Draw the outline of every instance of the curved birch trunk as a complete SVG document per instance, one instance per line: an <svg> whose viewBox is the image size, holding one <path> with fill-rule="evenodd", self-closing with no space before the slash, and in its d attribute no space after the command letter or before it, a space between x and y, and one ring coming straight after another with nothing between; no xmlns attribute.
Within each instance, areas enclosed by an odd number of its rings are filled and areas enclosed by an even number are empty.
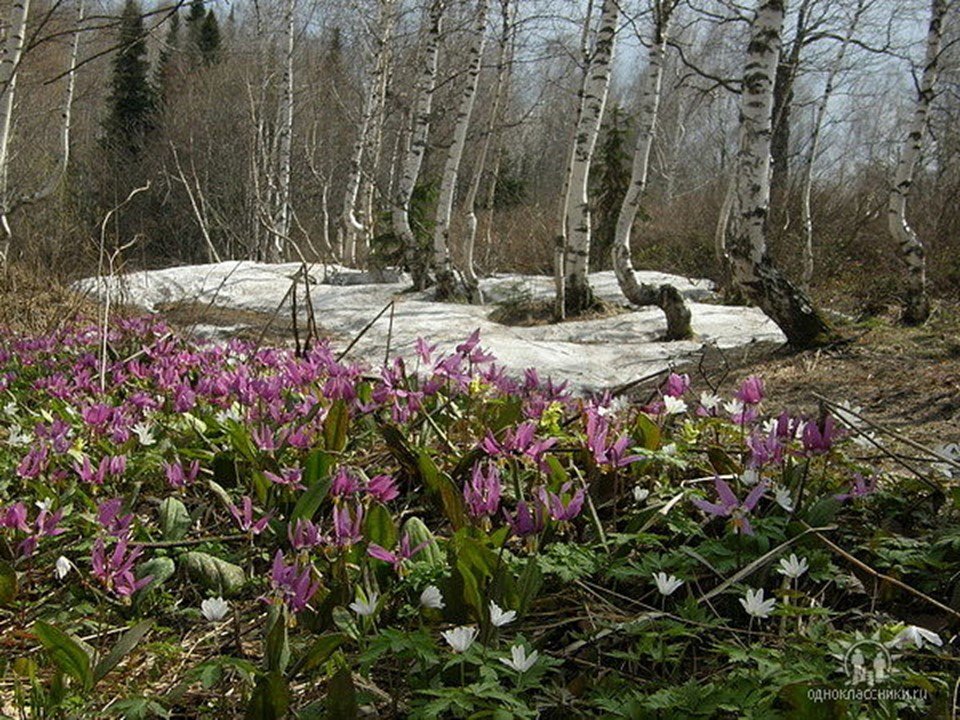
<svg viewBox="0 0 960 720"><path fill-rule="evenodd" d="M433 243L433 262L436 274L436 299L440 301L450 299L457 294L456 280L451 262L449 245L450 225L460 166L477 92L486 33L486 18L489 0L479 0L476 11L474 34L468 53L469 60L466 83L462 92L460 105L456 119L452 143L449 148L443 172L435 223Z"/></svg>
<svg viewBox="0 0 960 720"><path fill-rule="evenodd" d="M804 169L802 190L801 219L804 236L804 242L802 254L802 272L801 287L808 293L814 272L813 229L811 202L813 168L819 149L819 142L827 108L835 86L836 77L840 71L847 50L866 5L866 0L859 0L846 33L832 65L829 70L824 89L816 108L808 152L804 160Z"/></svg>
<svg viewBox="0 0 960 720"><path fill-rule="evenodd" d="M474 261L474 252L478 223L477 204L480 187L493 140L501 120L501 111L507 86L507 75L510 64L508 60L510 35L512 31L512 0L500 0L502 21L498 49L494 97L481 149L464 204L467 210L467 232L464 244L464 282L468 300L474 304L481 304L483 300Z"/></svg>
<svg viewBox="0 0 960 720"><path fill-rule="evenodd" d="M612 250L612 262L621 291L631 303L641 306L657 305L665 312L668 327L666 338L672 340L689 338L692 334L690 323L691 315L681 294L673 285L665 284L657 287L639 282L632 264L630 244L632 230L646 185L650 158L654 142L660 102L663 68L671 6L666 3L656 10L654 34L648 53L648 64L645 77L637 140L630 183L619 213Z"/></svg>
<svg viewBox="0 0 960 720"><path fill-rule="evenodd" d="M4 234L3 246L0 255L0 264L6 265L11 237L11 231L8 219L8 188L11 135L15 93L20 62L24 51L30 0L14 0L5 37L0 50L0 221Z"/></svg>
<svg viewBox="0 0 960 720"><path fill-rule="evenodd" d="M393 231L400 241L403 250L405 262L410 271L415 289L424 289L428 283L427 263L410 224L410 204L422 165L428 142L433 100L436 84L443 15L445 10L445 0L433 0L429 10L427 35L422 60L421 72L417 82L416 105L402 162L402 170L395 195L392 216Z"/></svg>
<svg viewBox="0 0 960 720"><path fill-rule="evenodd" d="M919 87L913 116L897 168L889 199L888 212L889 229L899 248L907 269L903 305L903 323L917 325L924 323L930 315L930 304L927 296L925 250L915 231L909 224L906 217L906 207L912 186L915 169L926 128L930 106L933 99L938 72L943 20L948 4L947 0L932 0L926 47L925 64Z"/></svg>
<svg viewBox="0 0 960 720"><path fill-rule="evenodd" d="M362 105L360 122L347 181L340 221L340 231L338 239L338 249L341 262L347 265L354 265L356 261L356 246L358 236L365 231L365 227L356 214L363 177L364 159L371 144L371 136L375 131L375 122L385 89L388 47L394 20L393 5L395 0L380 0L379 31L374 41L375 47L370 67L370 77Z"/></svg>
<svg viewBox="0 0 960 720"><path fill-rule="evenodd" d="M618 0L604 0L592 59L590 63L574 140L574 149L565 201L567 239L563 248L564 308L566 315L580 315L594 303L588 277L588 263L590 243L590 214L588 194L589 171L601 125L609 87L611 67L620 12Z"/></svg>
<svg viewBox="0 0 960 720"><path fill-rule="evenodd" d="M774 77L777 65L785 10L784 0L760 0L754 21L746 58L741 101L741 142L737 160L736 181L736 212L731 219L727 245L733 282L781 328L791 345L801 348L815 346L830 339L831 331L805 294L780 273L768 256L764 225L768 213L770 194L770 156Z"/></svg>

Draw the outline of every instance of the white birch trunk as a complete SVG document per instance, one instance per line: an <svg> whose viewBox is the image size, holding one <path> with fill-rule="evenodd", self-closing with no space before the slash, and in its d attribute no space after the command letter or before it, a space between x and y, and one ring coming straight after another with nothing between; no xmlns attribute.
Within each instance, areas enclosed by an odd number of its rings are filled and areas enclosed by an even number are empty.
<svg viewBox="0 0 960 720"><path fill-rule="evenodd" d="M467 211L467 227L464 245L464 282L469 302L481 305L483 299L475 266L474 254L478 223L477 207L480 188L488 157L501 120L501 113L508 84L507 77L510 66L509 55L510 35L512 31L512 0L501 0L501 31L498 44L496 76L493 101L481 149L464 204Z"/></svg>
<svg viewBox="0 0 960 720"><path fill-rule="evenodd" d="M490 0L479 0L476 11L474 34L468 52L468 70L454 129L453 139L448 151L442 177L435 223L433 243L433 262L436 274L436 300L446 300L457 294L455 278L450 256L450 226L460 167L476 96L486 35L486 16Z"/></svg>
<svg viewBox="0 0 960 720"><path fill-rule="evenodd" d="M898 164L888 203L888 221L891 234L897 243L907 269L903 305L903 322L913 325L925 323L930 313L930 304L927 296L925 250L916 232L909 224L906 217L906 208L912 185L916 166L927 124L930 106L934 97L939 65L943 20L948 4L947 0L932 0L926 46L925 63L919 87L914 111Z"/></svg>
<svg viewBox="0 0 960 720"><path fill-rule="evenodd" d="M278 168L272 220L272 237L269 245L270 261L278 262L284 260L286 247L291 236L292 224L292 141L295 104L294 87L295 21L296 0L285 0L282 33L284 62L280 103L280 120L278 129L277 152L276 164Z"/></svg>
<svg viewBox="0 0 960 720"><path fill-rule="evenodd" d="M393 231L401 243L406 263L411 273L415 288L422 289L427 285L427 264L410 224L410 203L418 179L428 142L433 100L436 83L443 15L445 8L445 0L433 0L429 11L428 28L422 59L422 66L416 89L416 106L412 117L408 143L403 156L402 169L396 192L392 214Z"/></svg>
<svg viewBox="0 0 960 720"><path fill-rule="evenodd" d="M811 347L829 339L830 330L804 293L791 283L774 267L767 254L765 228L770 196L770 160L774 79L780 50L785 8L784 0L759 0L747 53L741 95L741 143L737 159L736 182L736 212L731 219L727 246L731 263L732 281L781 328L792 346Z"/></svg>
<svg viewBox="0 0 960 720"><path fill-rule="evenodd" d="M807 153L804 159L803 180L801 195L801 219L804 237L802 264L803 265L801 286L805 291L809 291L814 272L813 227L811 204L813 177L813 167L818 153L821 133L829 102L835 86L836 78L840 71L849 45L866 5L866 0L859 0L840 47L827 75L824 91L817 104Z"/></svg>
<svg viewBox="0 0 960 720"><path fill-rule="evenodd" d="M5 37L0 50L0 222L5 236L2 255L0 253L0 264L6 264L11 232L8 220L8 187L11 137L13 125L12 120L19 65L24 51L30 0L14 0Z"/></svg>
<svg viewBox="0 0 960 720"><path fill-rule="evenodd" d="M611 67L620 13L618 0L604 0L593 53L584 90L583 102L574 141L574 153L566 199L566 225L567 239L563 251L565 312L569 315L580 315L594 303L588 277L588 262L591 236L588 188L590 167L601 125L609 87Z"/></svg>
<svg viewBox="0 0 960 720"><path fill-rule="evenodd" d="M341 261L348 266L356 264L357 238L367 230L357 215L357 210L363 178L365 156L369 159L368 153L376 130L375 124L386 78L388 48L394 20L393 0L379 0L380 9L378 27L374 40L374 49L370 61L370 76L363 99L360 122L347 182L340 222L340 238L337 246L342 248Z"/></svg>
<svg viewBox="0 0 960 720"><path fill-rule="evenodd" d="M651 153L654 143L661 96L663 65L666 49L668 28L672 6L668 2L656 5L654 11L654 34L648 52L648 63L645 74L638 129L637 143L634 156L630 183L618 216L612 253L613 266L621 290L631 303L642 306L657 305L665 312L668 325L666 338L672 340L691 337L690 313L680 292L673 285L665 284L658 287L640 283L633 268L630 245L632 230L646 186Z"/></svg>

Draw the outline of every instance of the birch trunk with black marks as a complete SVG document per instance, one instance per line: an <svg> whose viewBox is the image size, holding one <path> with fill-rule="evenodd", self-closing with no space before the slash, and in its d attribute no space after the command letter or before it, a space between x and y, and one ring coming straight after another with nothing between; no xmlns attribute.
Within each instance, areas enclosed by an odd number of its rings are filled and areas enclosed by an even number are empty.
<svg viewBox="0 0 960 720"><path fill-rule="evenodd" d="M285 0L282 34L284 61L280 107L280 117L278 125L277 158L277 186L275 196L275 205L272 215L273 237L270 246L270 261L277 262L284 258L286 246L290 241L292 226L292 191L291 187L292 167L292 145L294 114L294 69L296 0Z"/></svg>
<svg viewBox="0 0 960 720"><path fill-rule="evenodd" d="M588 189L590 169L601 125L609 87L613 54L620 13L618 0L604 0L594 48L584 89L583 101L574 140L574 153L569 176L566 204L566 225L567 239L563 251L564 279L564 314L572 316L580 315L593 305L594 300L588 277L588 264L591 235Z"/></svg>
<svg viewBox="0 0 960 720"><path fill-rule="evenodd" d="M385 100L389 45L395 19L394 0L379 0L378 26L374 33L373 48L369 62L369 77L363 99L357 137L349 171L341 214L338 238L338 252L341 262L349 266L356 264L356 250L358 237L367 230L357 213L364 170L364 163L376 132L376 121Z"/></svg>
<svg viewBox="0 0 960 720"><path fill-rule="evenodd" d="M439 195L433 239L433 260L436 276L436 299L440 301L449 299L457 295L457 284L450 256L450 225L460 166L475 102L486 35L486 16L490 0L478 0L473 35L468 52L468 68L465 86L462 92L454 129L453 139L447 153Z"/></svg>
<svg viewBox="0 0 960 720"><path fill-rule="evenodd" d="M12 235L8 219L8 206L10 150L15 94L19 68L25 45L30 0L14 0L12 6L4 39L0 48L0 221L4 234L3 246L0 255L0 264L6 265Z"/></svg>
<svg viewBox="0 0 960 720"><path fill-rule="evenodd" d="M639 282L632 264L630 243L633 228L646 187L651 154L654 142L661 95L663 67L670 18L674 5L673 0L654 4L654 32L648 52L648 61L642 94L637 141L629 186L619 213L612 252L613 267L621 290L631 303L641 306L656 305L662 309L667 319L667 340L688 339L692 334L690 323L691 315L682 295L674 286L667 284L655 286Z"/></svg>
<svg viewBox="0 0 960 720"><path fill-rule="evenodd" d="M948 0L932 0L927 36L925 61L914 110L897 168L889 198L888 211L888 220L890 232L897 243L907 269L903 301L903 322L910 325L918 325L924 323L930 315L930 306L926 284L926 267L924 246L906 218L906 207L910 194L916 166L927 125L930 106L934 97L939 65L943 18L947 12Z"/></svg>
<svg viewBox="0 0 960 720"><path fill-rule="evenodd" d="M808 293L814 272L813 227L811 201L813 178L813 168L819 149L819 143L828 105L833 93L837 76L842 68L847 49L853 37L860 19L866 6L866 0L858 0L857 5L834 61L828 71L824 89L816 107L809 143L809 147L804 160L803 177L801 195L801 217L804 239L802 254L802 272L801 287Z"/></svg>
<svg viewBox="0 0 960 720"><path fill-rule="evenodd" d="M733 282L778 325L791 345L800 348L816 346L831 339L831 330L804 293L780 273L767 253L765 228L770 196L770 152L773 96L772 89L778 60L785 8L784 0L760 0L753 23L746 59L741 98L741 142L737 158L735 211L731 218L727 243Z"/></svg>
<svg viewBox="0 0 960 720"><path fill-rule="evenodd" d="M488 157L501 120L501 113L508 84L507 77L510 65L509 58L510 37L512 29L513 0L500 0L501 10L501 30L498 43L496 75L492 105L480 152L464 204L467 212L467 226L463 251L464 255L463 266L464 283L468 300L474 304L481 304L483 299L475 266L474 254L478 223L477 205L479 193Z"/></svg>
<svg viewBox="0 0 960 720"><path fill-rule="evenodd" d="M439 49L445 5L445 0L433 0L428 14L428 26L422 58L422 65L416 88L416 105L412 115L408 139L402 162L402 169L393 204L392 218L393 232L400 241L407 267L410 271L415 288L424 289L429 283L427 262L410 223L410 204L419 176L427 146L431 121L432 105L437 78Z"/></svg>

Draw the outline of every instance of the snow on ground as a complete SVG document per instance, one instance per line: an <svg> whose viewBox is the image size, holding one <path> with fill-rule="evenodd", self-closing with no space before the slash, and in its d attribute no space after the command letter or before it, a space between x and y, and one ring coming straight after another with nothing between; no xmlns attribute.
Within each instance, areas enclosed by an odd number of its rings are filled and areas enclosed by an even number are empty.
<svg viewBox="0 0 960 720"><path fill-rule="evenodd" d="M759 341L785 341L778 328L757 309L703 303L714 298L709 281L687 279L655 272L640 272L642 281L654 283L672 282L691 302L694 341L660 342L667 324L658 308L643 309L598 319L528 327L509 327L488 320L492 303L553 296L552 278L539 276L501 275L480 281L488 305L478 306L432 302L428 293L400 293L410 286L407 278L389 270L378 275L334 266L315 265L310 268L312 302L318 325L344 347L392 300L396 300L391 331L389 312L385 313L351 350L351 356L362 358L371 364L383 363L389 337L391 354L410 355L415 338L422 336L448 350L479 327L483 346L493 352L500 363L517 372L532 366L543 376L566 379L581 389L596 390L616 386L698 355L705 343L728 349ZM300 263L271 265L244 261L136 272L116 278L88 278L77 283L80 289L102 300L109 290L115 299L156 313L164 303L188 302L273 315L301 268ZM603 272L590 275L595 292L605 299L623 303L613 272ZM223 337L240 329L205 324L194 329L207 337ZM278 315L282 318L290 315L289 297ZM304 306L302 277L298 290L298 307Z"/></svg>

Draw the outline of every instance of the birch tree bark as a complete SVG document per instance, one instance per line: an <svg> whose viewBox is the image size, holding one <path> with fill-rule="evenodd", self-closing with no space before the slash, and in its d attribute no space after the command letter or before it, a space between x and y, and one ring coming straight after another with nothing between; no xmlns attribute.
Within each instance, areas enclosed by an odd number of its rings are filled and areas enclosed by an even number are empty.
<svg viewBox="0 0 960 720"><path fill-rule="evenodd" d="M340 237L338 241L341 262L353 266L356 262L356 250L358 237L368 230L357 214L357 209L363 177L365 156L369 161L369 153L376 130L376 118L385 99L389 44L395 20L394 5L395 0L378 0L379 9L373 41L374 45L369 63L370 74L363 100L357 138L347 180L340 222Z"/></svg>
<svg viewBox="0 0 960 720"><path fill-rule="evenodd" d="M436 79L445 0L433 0L429 10L427 31L421 69L416 88L416 106L412 115L410 131L402 162L402 171L397 186L392 214L393 231L401 243L406 263L411 273L414 285L418 289L424 289L428 283L427 265L410 223L410 203L421 169L428 141Z"/></svg>
<svg viewBox="0 0 960 720"><path fill-rule="evenodd" d="M0 264L6 265L11 233L7 215L11 133L13 126L12 120L16 87L19 68L25 45L26 31L31 0L14 0L11 10L6 35L0 48L0 221L4 234L3 252L0 256Z"/></svg>
<svg viewBox="0 0 960 720"><path fill-rule="evenodd" d="M580 315L594 303L588 277L588 263L590 243L590 212L588 194L589 172L600 129L610 83L610 75L616 35L620 14L618 0L604 0L593 55L589 67L574 143L574 155L570 170L566 202L566 225L567 239L563 251L564 279L564 307L566 315Z"/></svg>
<svg viewBox="0 0 960 720"><path fill-rule="evenodd" d="M831 339L831 330L804 293L783 276L773 264L767 252L765 230L770 198L770 155L774 76L776 71L785 10L785 0L759 0L747 51L741 96L741 142L737 158L736 181L736 211L731 218L727 246L730 259L733 282L781 328L792 346L803 348L819 345Z"/></svg>
<svg viewBox="0 0 960 720"><path fill-rule="evenodd" d="M804 161L801 197L801 219L804 237L802 256L803 265L801 287L808 293L814 272L813 227L811 201L813 174L813 167L819 151L819 143L828 105L833 93L837 76L842 67L846 52L855 32L860 19L866 7L866 0L857 0L857 4L840 47L827 75L824 91L817 104L807 152Z"/></svg>
<svg viewBox="0 0 960 720"><path fill-rule="evenodd" d="M934 97L939 65L943 19L947 10L948 0L932 0L926 44L925 64L919 86L914 110L897 168L889 198L888 211L888 221L891 234L897 243L907 269L903 303L903 322L910 325L918 325L924 323L930 315L930 305L926 285L926 266L924 246L906 218L906 208L912 187L915 170L927 124L930 106Z"/></svg>
<svg viewBox="0 0 960 720"><path fill-rule="evenodd" d="M467 213L467 227L464 245L464 282L468 300L475 304L481 304L483 300L475 267L474 256L475 243L478 227L478 198L487 160L501 121L502 109L508 85L508 74L511 63L509 56L510 40L512 29L513 0L500 0L501 10L501 29L498 44L496 74L493 101L479 156L476 161L474 172L464 203Z"/></svg>
<svg viewBox="0 0 960 720"><path fill-rule="evenodd" d="M292 167L292 144L295 102L294 95L294 68L296 0L285 0L282 32L284 65L280 106L280 120L278 124L277 161L278 171L276 195L272 223L274 236L271 245L271 253L273 261L280 261L285 256L285 247L291 236L292 222L292 191L291 187Z"/></svg>
<svg viewBox="0 0 960 720"><path fill-rule="evenodd" d="M447 153L439 195L433 239L433 260L436 276L436 299L440 301L449 299L457 295L457 285L450 257L449 238L452 213L460 167L476 96L486 35L486 16L490 0L478 0L473 35L467 56L468 60L466 83L462 92L454 129L453 139Z"/></svg>
<svg viewBox="0 0 960 720"><path fill-rule="evenodd" d="M648 53L648 63L643 87L636 148L634 156L630 183L618 216L612 253L613 266L621 290L631 303L641 306L658 305L667 317L667 340L685 339L691 336L690 314L682 295L673 285L665 284L657 287L639 282L632 264L630 243L632 231L646 186L651 153L656 134L656 128L661 96L663 66L671 14L676 5L675 0L657 0L653 7L654 30Z"/></svg>

